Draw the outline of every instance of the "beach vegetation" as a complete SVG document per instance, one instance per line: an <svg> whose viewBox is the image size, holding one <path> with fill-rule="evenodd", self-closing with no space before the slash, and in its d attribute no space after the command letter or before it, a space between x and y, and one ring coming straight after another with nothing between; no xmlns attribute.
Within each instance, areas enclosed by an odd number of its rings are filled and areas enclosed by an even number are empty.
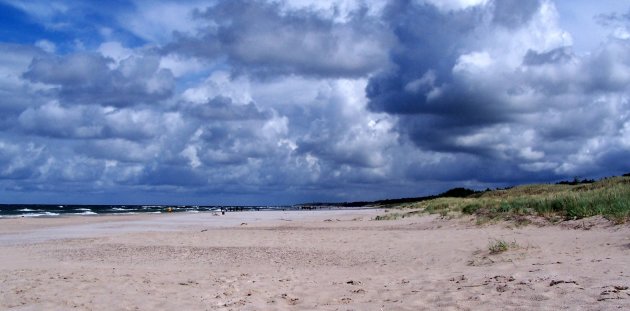
<svg viewBox="0 0 630 311"><path fill-rule="evenodd" d="M525 225L530 222L530 217L542 217L553 223L559 221L580 219L600 215L617 224L625 223L630 220L630 176L609 177L598 181L588 180L576 180L572 182L562 182L554 184L535 184L478 192L456 191L459 196L445 197L437 197L417 202L408 202L397 208L402 211L412 208L416 211L410 213L400 212L400 217L405 217L425 213L445 216L468 215L476 217L479 223L484 223L501 220L514 221L521 225ZM387 206L393 210L396 206Z"/></svg>
<svg viewBox="0 0 630 311"><path fill-rule="evenodd" d="M510 249L515 249L519 248L519 246L515 241L511 242L507 242L504 240L496 239L494 240L489 242L488 249L489 253L492 254L498 254L509 250Z"/></svg>
<svg viewBox="0 0 630 311"><path fill-rule="evenodd" d="M373 219L377 221L386 220L395 220L400 218L404 218L403 214L401 213L389 213L382 215L378 215Z"/></svg>

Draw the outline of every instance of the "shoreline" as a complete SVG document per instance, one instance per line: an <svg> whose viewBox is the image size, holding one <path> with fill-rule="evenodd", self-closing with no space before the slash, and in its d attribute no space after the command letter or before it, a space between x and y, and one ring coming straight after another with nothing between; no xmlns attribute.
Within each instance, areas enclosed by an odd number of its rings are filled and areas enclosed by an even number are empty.
<svg viewBox="0 0 630 311"><path fill-rule="evenodd" d="M191 214L174 214L30 219L0 222L0 310L76 309L81 310L106 309L267 310L430 310L435 309L486 310L581 309L614 310L630 308L630 273L627 269L627 260L630 256L630 227L626 225L579 230L554 226L507 227L502 224L479 227L465 220L446 220L434 215L384 221L371 221L381 210L335 210L329 211L242 212L218 216ZM492 253L490 245L502 240L509 246L497 253ZM7 242L8 238L21 239L19 243Z"/></svg>
<svg viewBox="0 0 630 311"><path fill-rule="evenodd" d="M156 209L152 211L139 210L137 211L130 209L123 211L112 211L112 208L106 208L107 212L100 211L95 212L86 207L103 207L101 206L112 207L109 205L96 206L90 205L74 205L85 207L80 209L82 213L57 211L53 212L44 210L16 210L28 213L24 214L1 214L2 210L0 208L0 221L11 219L29 218L40 219L66 217L90 217L113 216L164 214L178 214L217 213L225 212L228 213L254 212L293 211L316 211L339 210L343 210L384 209L381 207L372 207L366 206L356 207L330 206L310 208L286 207L255 207L251 206L241 207L233 207L235 206L226 207L222 210L218 207L210 209L188 206L163 206L163 208Z"/></svg>
<svg viewBox="0 0 630 311"><path fill-rule="evenodd" d="M21 217L0 219L0 244L13 241L28 242L32 240L38 242L54 239L88 237L109 234L122 234L130 232L155 231L174 231L190 229L192 227L232 227L244 223L253 224L287 220L291 221L308 217L312 219L327 218L339 214L343 215L356 213L365 214L361 211L372 211L368 214L379 214L383 209L345 209L295 210L277 211L279 210L229 212L224 215L213 212L190 213L186 212L162 213L158 214L152 213L93 215L63 215L51 217Z"/></svg>

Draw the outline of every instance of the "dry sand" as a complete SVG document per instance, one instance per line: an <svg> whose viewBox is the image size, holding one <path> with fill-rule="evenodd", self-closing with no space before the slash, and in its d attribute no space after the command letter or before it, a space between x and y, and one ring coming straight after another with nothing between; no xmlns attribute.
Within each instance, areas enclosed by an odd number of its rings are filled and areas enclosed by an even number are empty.
<svg viewBox="0 0 630 311"><path fill-rule="evenodd" d="M189 214L79 217L47 219L0 219L0 310L394 310L613 310L630 309L630 229L628 225L614 226L598 221L579 229L562 226L511 228L506 223L480 227L468 220L445 220L430 216L389 221L370 221L382 211L360 210L356 211L279 212L246 212L217 216L207 213ZM489 254L488 246L495 238L516 243L516 247L500 254Z"/></svg>

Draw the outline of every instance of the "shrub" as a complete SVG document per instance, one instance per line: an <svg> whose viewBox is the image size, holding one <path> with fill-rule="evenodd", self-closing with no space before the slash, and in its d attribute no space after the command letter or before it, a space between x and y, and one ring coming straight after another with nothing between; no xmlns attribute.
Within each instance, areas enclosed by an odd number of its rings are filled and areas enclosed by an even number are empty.
<svg viewBox="0 0 630 311"><path fill-rule="evenodd" d="M482 206L478 203L470 203L472 204L468 204L463 207L462 210L463 213L471 215L476 213L481 207Z"/></svg>
<svg viewBox="0 0 630 311"><path fill-rule="evenodd" d="M377 221L386 220L395 220L399 218L403 217L403 215L399 213L391 213L383 215L378 215L373 219Z"/></svg>

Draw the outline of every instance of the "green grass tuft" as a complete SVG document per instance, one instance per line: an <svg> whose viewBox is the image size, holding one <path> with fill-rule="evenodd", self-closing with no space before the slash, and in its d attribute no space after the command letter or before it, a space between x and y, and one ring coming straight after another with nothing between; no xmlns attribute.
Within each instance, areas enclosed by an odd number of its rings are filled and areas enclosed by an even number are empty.
<svg viewBox="0 0 630 311"><path fill-rule="evenodd" d="M489 243L488 248L490 254L498 254L509 250L510 249L514 249L519 248L519 246L515 241L510 243L507 242L503 240L494 240Z"/></svg>

